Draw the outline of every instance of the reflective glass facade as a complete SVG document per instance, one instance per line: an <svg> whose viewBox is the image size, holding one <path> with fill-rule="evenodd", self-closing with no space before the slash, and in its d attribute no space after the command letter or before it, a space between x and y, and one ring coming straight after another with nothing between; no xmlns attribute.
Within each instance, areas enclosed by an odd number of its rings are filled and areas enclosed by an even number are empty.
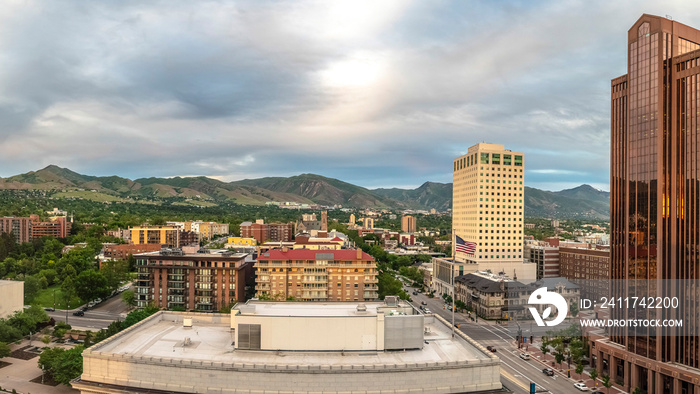
<svg viewBox="0 0 700 394"><path fill-rule="evenodd" d="M700 44L700 31L667 19L644 14L628 32L628 73L613 80L611 86L611 271L612 279L644 279L637 282L617 281L612 290L614 297L633 297L639 294L656 294L661 296L676 290L664 288L657 279L700 279L700 137L698 129L700 114ZM640 387L651 392L680 392L687 387L697 394L700 390L689 383L700 379L700 338L676 336L670 328L612 328L609 340L623 346L629 353L625 357L612 356L604 362L617 371L612 373L621 384L631 388ZM691 289L683 296L680 311L643 309L612 312L613 318L672 318L681 313L700 317L700 289ZM663 370L661 365L654 367L651 361L677 364L693 368L693 373L687 376ZM629 283L646 283L644 290ZM647 364L629 354L645 357ZM693 324L700 324L700 319L694 319Z"/></svg>

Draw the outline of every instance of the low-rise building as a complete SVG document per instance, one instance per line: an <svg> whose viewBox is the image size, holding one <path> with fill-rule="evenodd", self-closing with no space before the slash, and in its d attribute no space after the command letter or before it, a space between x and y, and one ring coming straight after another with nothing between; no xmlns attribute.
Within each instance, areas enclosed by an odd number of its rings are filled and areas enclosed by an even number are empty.
<svg viewBox="0 0 700 394"><path fill-rule="evenodd" d="M155 244L164 245L169 248L176 248L181 247L180 236L182 231L179 227L175 226L144 225L130 228L131 234L131 243L135 245L148 244Z"/></svg>
<svg viewBox="0 0 700 394"><path fill-rule="evenodd" d="M212 393L283 393L298 394L311 392L326 393L468 393L493 394L503 392L500 380L500 360L471 338L458 331L454 336L444 320L434 315L424 315L407 303L388 296L386 302L341 303L251 302L235 307L229 315L161 311L134 326L83 351L83 374L70 385L84 393Z"/></svg>
<svg viewBox="0 0 700 394"><path fill-rule="evenodd" d="M283 249L272 249L261 253L255 266L256 284L256 293L258 297L272 299L285 299L292 297L297 300L310 301L375 301L378 297L378 273L374 258L360 250L328 250L320 251L304 249Z"/></svg>
<svg viewBox="0 0 700 394"><path fill-rule="evenodd" d="M44 237L66 238L70 233L72 223L64 216L51 217L50 221L41 221L38 215L30 215L32 230L32 239L40 239Z"/></svg>
<svg viewBox="0 0 700 394"><path fill-rule="evenodd" d="M114 260L127 259L130 255L134 255L142 253L159 251L162 249L162 245L158 244L142 244L138 245L124 244L114 244L112 245L105 246L103 250L105 259L110 259Z"/></svg>
<svg viewBox="0 0 700 394"><path fill-rule="evenodd" d="M480 317L490 319L507 319L515 317L528 317L526 305L533 287L513 280L503 275L495 275L488 272L480 271L455 278L455 299L463 302Z"/></svg>
<svg viewBox="0 0 700 394"><path fill-rule="evenodd" d="M15 312L23 310L24 300L24 282L20 281L0 280L0 319L6 318Z"/></svg>

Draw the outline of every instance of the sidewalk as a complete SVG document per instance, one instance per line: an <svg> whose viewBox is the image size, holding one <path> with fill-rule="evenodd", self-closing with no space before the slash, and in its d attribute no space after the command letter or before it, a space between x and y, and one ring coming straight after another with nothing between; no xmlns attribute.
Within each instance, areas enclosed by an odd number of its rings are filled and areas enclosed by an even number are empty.
<svg viewBox="0 0 700 394"><path fill-rule="evenodd" d="M35 394L51 394L55 393L62 394L77 394L79 391L64 385L53 386L30 382L30 380L42 376L42 371L38 365L39 355L28 360L23 360L11 357L6 357L1 360L11 364L0 369L0 386L5 390L12 391L13 389L20 393L26 394L30 393ZM12 351L29 345L29 340L23 340L21 344L11 344L10 346ZM44 344L36 340L32 340L32 346L45 346ZM48 346L65 346L58 344L52 343Z"/></svg>
<svg viewBox="0 0 700 394"><path fill-rule="evenodd" d="M520 351L526 352L530 354L532 360L535 360L541 364L543 368L547 367L552 369L557 374L561 377L568 379L573 383L581 382L587 385L591 391L600 391L607 392L599 377L597 380L597 388L596 383L590 376L591 367L585 367L584 372L580 375L575 372L576 365L571 364L571 378L567 378L568 364L565 360L560 366L556 361L554 356L550 353L544 355L540 349L541 342L536 341L531 344L523 344ZM614 385L611 388L611 392L627 393ZM513 343L514 346L517 350L517 344Z"/></svg>

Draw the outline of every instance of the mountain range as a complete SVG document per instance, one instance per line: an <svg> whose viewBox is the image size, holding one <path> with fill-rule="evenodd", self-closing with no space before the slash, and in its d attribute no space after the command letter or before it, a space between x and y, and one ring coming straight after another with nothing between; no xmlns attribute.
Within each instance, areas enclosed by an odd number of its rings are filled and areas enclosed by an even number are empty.
<svg viewBox="0 0 700 394"><path fill-rule="evenodd" d="M289 177L270 177L227 182L205 177L143 178L132 180L116 176L101 177L85 175L53 165L43 169L0 179L0 189L37 190L52 191L57 198L66 197L83 198L106 201L136 202L140 200L171 198L180 198L194 205L211 205L225 200L248 205L262 205L271 201L290 201L303 203L362 208L433 209L444 211L452 207L452 183L427 182L415 189L368 189L335 179L313 174L305 174ZM536 217L608 219L609 215L609 193L598 190L587 184L571 189L553 192L526 187L524 195L525 215Z"/></svg>

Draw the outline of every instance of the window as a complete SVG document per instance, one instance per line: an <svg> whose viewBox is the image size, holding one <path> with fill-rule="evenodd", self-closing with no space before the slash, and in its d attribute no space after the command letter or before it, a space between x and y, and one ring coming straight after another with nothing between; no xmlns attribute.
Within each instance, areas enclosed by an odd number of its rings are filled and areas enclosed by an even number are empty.
<svg viewBox="0 0 700 394"><path fill-rule="evenodd" d="M480 163L483 164L489 164L489 154L487 153L481 153L481 158Z"/></svg>
<svg viewBox="0 0 700 394"><path fill-rule="evenodd" d="M500 154L492 154L492 164L500 165Z"/></svg>
<svg viewBox="0 0 700 394"><path fill-rule="evenodd" d="M516 155L514 161L514 165L517 166L522 166L523 164L523 157L519 155Z"/></svg>

